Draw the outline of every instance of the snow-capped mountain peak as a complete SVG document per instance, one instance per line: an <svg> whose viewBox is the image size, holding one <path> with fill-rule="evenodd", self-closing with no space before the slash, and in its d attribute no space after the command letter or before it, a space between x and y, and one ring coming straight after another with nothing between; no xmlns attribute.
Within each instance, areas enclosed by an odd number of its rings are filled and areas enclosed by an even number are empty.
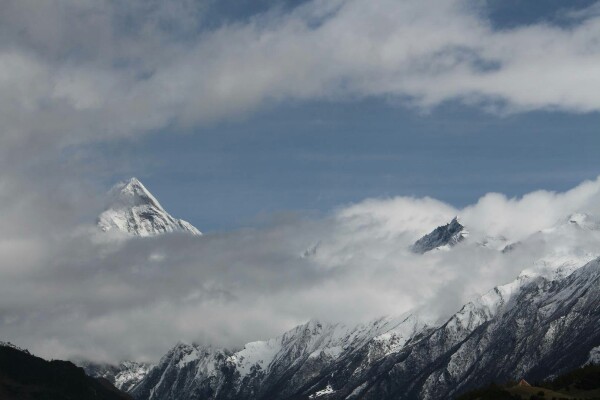
<svg viewBox="0 0 600 400"><path fill-rule="evenodd" d="M159 209L164 210L158 201L142 183L137 178L133 177L128 180L120 182L113 187L110 192L113 201L122 205L131 207L139 205L151 205Z"/></svg>
<svg viewBox="0 0 600 400"><path fill-rule="evenodd" d="M183 220L174 218L163 208L155 197L150 192L137 178L133 177L114 186L109 192L110 206L99 216L97 224L101 230L122 232L131 235L144 237L173 232L185 232L194 235L201 235L200 231L188 222Z"/></svg>

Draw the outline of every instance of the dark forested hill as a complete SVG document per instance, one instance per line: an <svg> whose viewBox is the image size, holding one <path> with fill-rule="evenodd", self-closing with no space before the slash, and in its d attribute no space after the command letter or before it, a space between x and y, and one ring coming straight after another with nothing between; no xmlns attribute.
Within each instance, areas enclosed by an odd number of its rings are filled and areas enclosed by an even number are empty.
<svg viewBox="0 0 600 400"><path fill-rule="evenodd" d="M458 397L456 400L518 400L525 399L530 400L553 399L600 399L600 366L596 365L587 365L570 372L559 376L555 379L531 385L510 383L502 385L497 385L493 384L486 387L468 392Z"/></svg>
<svg viewBox="0 0 600 400"><path fill-rule="evenodd" d="M48 361L32 355L26 351L5 345L0 345L0 399L5 400L125 400L132 399L128 395L117 390L107 381L90 377L85 374L84 370L67 361Z"/></svg>

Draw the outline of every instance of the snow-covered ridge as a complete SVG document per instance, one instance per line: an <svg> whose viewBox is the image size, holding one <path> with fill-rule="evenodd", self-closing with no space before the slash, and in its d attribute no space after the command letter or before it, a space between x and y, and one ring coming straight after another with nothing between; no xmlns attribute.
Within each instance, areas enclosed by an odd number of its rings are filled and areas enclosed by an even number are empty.
<svg viewBox="0 0 600 400"><path fill-rule="evenodd" d="M365 324L349 325L338 323L326 323L315 320L311 320L294 328L280 336L267 340L248 343L240 350L234 351L192 344L179 343L166 354L139 385L130 391L136 398L159 399L189 398L207 385L214 391L231 390L242 398L246 398L245 391L266 386L268 382L286 376L291 373L311 375L325 366L341 362L363 352L372 360L380 359L400 349L427 326L417 315L408 314L394 318L380 318ZM174 393L172 387L176 382L172 380L187 381L182 389ZM327 394L327 390L323 391L315 390L315 397ZM227 385L226 389L218 385Z"/></svg>
<svg viewBox="0 0 600 400"><path fill-rule="evenodd" d="M103 232L114 231L142 237L174 232L183 232L195 235L201 235L200 231L188 222L183 220L172 217L138 179L132 178L114 186L109 193L111 204L98 218L97 225Z"/></svg>

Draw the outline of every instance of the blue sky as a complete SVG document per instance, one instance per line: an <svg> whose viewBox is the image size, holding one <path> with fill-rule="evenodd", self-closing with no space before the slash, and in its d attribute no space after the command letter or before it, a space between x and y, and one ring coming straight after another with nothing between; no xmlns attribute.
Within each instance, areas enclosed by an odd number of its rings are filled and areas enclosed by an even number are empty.
<svg viewBox="0 0 600 400"><path fill-rule="evenodd" d="M474 108L453 104L444 105L426 114L378 100L344 103L325 102L277 107L239 121L211 126L194 135L173 135L166 131L141 142L120 144L110 150L123 161L134 162L125 168L127 174L138 175L169 210L204 229L213 230L252 225L273 212L322 212L369 197L412 196L431 196L458 206L470 204L491 190L516 197L537 189L562 191L600 174L598 159L600 115L596 113L582 115L557 112L535 112L506 116L493 115Z"/></svg>
<svg viewBox="0 0 600 400"><path fill-rule="evenodd" d="M543 22L565 24L564 14L571 10L584 9L594 4L595 0L574 0L570 1L554 0L542 0L538 1L522 0L485 0L481 2L487 10L487 14L495 26L499 28L510 28L521 25Z"/></svg>

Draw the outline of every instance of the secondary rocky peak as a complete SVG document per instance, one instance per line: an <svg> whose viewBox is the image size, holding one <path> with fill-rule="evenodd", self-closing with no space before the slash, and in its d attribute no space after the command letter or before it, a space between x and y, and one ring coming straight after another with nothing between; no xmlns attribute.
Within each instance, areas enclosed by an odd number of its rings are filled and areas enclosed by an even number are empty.
<svg viewBox="0 0 600 400"><path fill-rule="evenodd" d="M451 247L462 241L468 234L463 225L459 223L458 218L454 217L450 223L438 227L415 242L411 249L414 253L423 254L434 249L441 249Z"/></svg>
<svg viewBox="0 0 600 400"><path fill-rule="evenodd" d="M115 231L137 236L151 236L159 234L174 232L184 232L196 235L201 235L200 231L188 222L171 216L151 193L137 178L133 177L114 186L109 192L110 206L98 217L98 226L104 231Z"/></svg>

